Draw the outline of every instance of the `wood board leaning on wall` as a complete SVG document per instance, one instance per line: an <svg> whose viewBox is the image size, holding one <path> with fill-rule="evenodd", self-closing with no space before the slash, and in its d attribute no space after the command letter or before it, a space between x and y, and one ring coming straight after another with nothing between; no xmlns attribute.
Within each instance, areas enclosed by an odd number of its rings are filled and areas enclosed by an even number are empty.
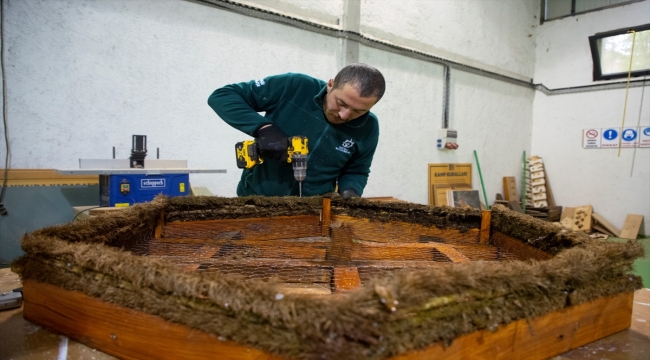
<svg viewBox="0 0 650 360"><path fill-rule="evenodd" d="M429 205L438 206L447 205L447 190L472 190L472 163L438 163L436 164L428 164L428 179Z"/></svg>

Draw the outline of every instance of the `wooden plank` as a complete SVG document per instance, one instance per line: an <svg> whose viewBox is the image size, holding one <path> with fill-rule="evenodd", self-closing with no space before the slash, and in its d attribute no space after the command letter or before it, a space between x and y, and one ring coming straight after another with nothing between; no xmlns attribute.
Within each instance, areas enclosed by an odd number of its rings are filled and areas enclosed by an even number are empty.
<svg viewBox="0 0 650 360"><path fill-rule="evenodd" d="M544 176L546 189L547 201L547 205L548 207L552 207L556 206L556 204L553 193L550 183L547 170L545 164L544 167Z"/></svg>
<svg viewBox="0 0 650 360"><path fill-rule="evenodd" d="M351 259L351 254L353 242L349 227L345 224L337 223L331 227L331 244L327 252L327 260L339 262L349 262Z"/></svg>
<svg viewBox="0 0 650 360"><path fill-rule="evenodd" d="M7 186L52 186L75 185L97 185L99 182L99 175L64 175L56 173L53 169L9 169L7 176ZM0 183L4 182L4 171L0 171Z"/></svg>
<svg viewBox="0 0 650 360"><path fill-rule="evenodd" d="M297 246L310 245L317 246L328 245L331 241L329 237L316 236L316 237L289 238L285 239L267 240L262 239L242 240L231 240L227 239L217 240L209 240L198 238L156 238L148 240L152 244L156 243L162 246L170 245L171 246L175 245L183 246L189 244L196 244L200 245L207 244L221 244L221 245L229 243L254 244L263 244L271 242L285 246Z"/></svg>
<svg viewBox="0 0 650 360"><path fill-rule="evenodd" d="M161 212L158 217L156 225L154 232L154 238L161 238L163 237L164 225L164 211L161 211Z"/></svg>
<svg viewBox="0 0 650 360"><path fill-rule="evenodd" d="M302 215L298 216L282 216L270 218L257 218L235 219L212 220L181 222L173 222L165 224L164 233L165 238L196 238L210 240L266 240L320 236L322 231L320 219L318 215Z"/></svg>
<svg viewBox="0 0 650 360"><path fill-rule="evenodd" d="M592 229L602 234L609 236L616 236L610 232L610 231L603 227L598 224L593 224L592 227Z"/></svg>
<svg viewBox="0 0 650 360"><path fill-rule="evenodd" d="M633 293L629 292L570 307L528 320L524 319L504 325L500 325L496 331L483 330L461 336L447 346L442 343L437 343L421 351L414 351L389 358L393 360L464 359L508 360L513 359L530 360L547 359L630 327Z"/></svg>
<svg viewBox="0 0 650 360"><path fill-rule="evenodd" d="M331 216L331 199L324 197L322 201L322 215L321 232L321 236L330 236Z"/></svg>
<svg viewBox="0 0 650 360"><path fill-rule="evenodd" d="M575 208L571 207L565 207L562 212L560 220L561 225L565 228L570 230L573 229L573 220L575 213Z"/></svg>
<svg viewBox="0 0 650 360"><path fill-rule="evenodd" d="M288 283L286 284L280 284L276 285L277 291L285 295L300 295L323 296L329 296L332 292L330 288L330 284L318 284L296 283Z"/></svg>
<svg viewBox="0 0 650 360"><path fill-rule="evenodd" d="M620 237L621 233L621 231L616 227L608 221L601 215L597 213L593 212L592 213L592 219L600 225L605 229L613 236Z"/></svg>
<svg viewBox="0 0 650 360"><path fill-rule="evenodd" d="M162 318L104 302L79 292L67 291L51 285L28 280L22 285L25 299L23 312L25 319L89 346L122 359L222 359L270 360L283 358L254 348L226 340L222 341L216 336L181 325L166 321Z"/></svg>
<svg viewBox="0 0 650 360"><path fill-rule="evenodd" d="M220 341L216 336L166 321L158 317L101 301L78 292L69 291L50 285L27 280L23 287L25 298L23 314L27 320L109 354L125 359L155 358L160 359L204 359L208 358L257 360L284 359L254 348L228 341ZM446 359L493 359L497 360L518 359L532 360L549 358L628 328L631 322L633 293L629 292L599 299L530 319L523 319L507 324L500 325L496 331L483 330L460 336L450 344L436 343L422 350L409 352L389 358L393 360Z"/></svg>
<svg viewBox="0 0 650 360"><path fill-rule="evenodd" d="M361 286L361 280L357 268L353 266L336 266L333 270L333 281L332 279L334 293L339 293L344 291L353 289Z"/></svg>
<svg viewBox="0 0 650 360"><path fill-rule="evenodd" d="M515 255L518 259L523 261L531 259L538 260L547 260L553 257L553 256L543 251L526 244L515 238L500 232L495 231L492 236L493 244L499 247L501 251L503 251Z"/></svg>
<svg viewBox="0 0 650 360"><path fill-rule="evenodd" d="M624 223L620 236L621 238L630 239L635 239L637 238L640 227L643 222L643 215L633 214L628 214Z"/></svg>
<svg viewBox="0 0 650 360"><path fill-rule="evenodd" d="M355 243L351 246L350 255L351 261L362 260L391 260L414 261L436 261L435 250L446 257L443 261L462 262L471 261L463 252L474 253L482 252L486 254L480 258L484 260L491 259L496 260L496 249L491 246L481 246L477 244L472 246L456 246L432 243L408 243L404 244L386 243L377 243L364 241Z"/></svg>
<svg viewBox="0 0 650 360"><path fill-rule="evenodd" d="M460 244L465 243L478 243L479 228L474 228L464 232L454 229L440 229L434 226L429 227L418 224L394 221L387 223L356 218L348 216L334 215L331 221L346 224L349 228L352 237L356 240L361 240L390 243L391 242L407 243L428 242L436 242L452 244L456 243Z"/></svg>
<svg viewBox="0 0 650 360"><path fill-rule="evenodd" d="M193 244L170 246L170 243L163 246L149 244L149 257L161 257L166 259L179 258L186 258L186 262L202 258L228 259L245 258L292 259L319 260L324 260L327 252L327 246L321 244L320 246L307 243L264 241L232 241L224 244L216 244L212 243L203 245ZM214 252L208 256L204 253L209 250L214 248Z"/></svg>
<svg viewBox="0 0 650 360"><path fill-rule="evenodd" d="M489 243L490 235L491 212L491 211L487 210L483 210L481 213L481 226L479 236L479 242L485 244Z"/></svg>
<svg viewBox="0 0 650 360"><path fill-rule="evenodd" d="M503 183L505 200L508 201L519 201L519 197L517 191L517 189L516 180L514 176L509 176L507 177L503 177Z"/></svg>
<svg viewBox="0 0 650 360"><path fill-rule="evenodd" d="M274 279L281 282L294 283L331 283L331 274L332 264L323 262L323 263L289 259L263 259L247 258L223 260L210 258L201 260L197 271L204 272L218 272L226 274L238 274L247 279L254 279L267 280Z"/></svg>
<svg viewBox="0 0 650 360"><path fill-rule="evenodd" d="M446 247L436 246L435 249L447 257L450 261L455 263L460 262L470 262L470 261L465 255L458 251L458 249L453 247ZM493 258L493 256L490 257Z"/></svg>
<svg viewBox="0 0 650 360"><path fill-rule="evenodd" d="M577 231L591 232L591 221L592 205L586 205L584 206L575 207L575 211L573 219L573 225L572 230Z"/></svg>
<svg viewBox="0 0 650 360"><path fill-rule="evenodd" d="M524 211L522 207L518 201L509 201L507 205L508 207L509 208L514 211L520 213L524 213Z"/></svg>

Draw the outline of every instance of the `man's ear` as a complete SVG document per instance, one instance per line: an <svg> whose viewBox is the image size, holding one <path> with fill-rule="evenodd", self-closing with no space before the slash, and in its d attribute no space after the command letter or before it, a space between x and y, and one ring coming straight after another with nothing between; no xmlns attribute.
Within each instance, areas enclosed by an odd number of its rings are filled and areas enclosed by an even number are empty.
<svg viewBox="0 0 650 360"><path fill-rule="evenodd" d="M334 83L334 79L329 79L328 83L327 84L327 92L331 91L333 87Z"/></svg>

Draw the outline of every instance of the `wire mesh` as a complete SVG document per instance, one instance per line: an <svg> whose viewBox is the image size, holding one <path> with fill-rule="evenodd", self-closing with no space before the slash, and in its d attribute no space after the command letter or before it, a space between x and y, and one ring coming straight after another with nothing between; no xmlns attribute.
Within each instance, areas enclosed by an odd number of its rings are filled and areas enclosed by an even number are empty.
<svg viewBox="0 0 650 360"><path fill-rule="evenodd" d="M137 255L157 258L174 263L180 268L189 271L227 274L246 280L274 281L283 284L290 290L304 293L327 294L340 289L361 286L374 277L381 277L396 271L434 268L450 264L473 261L509 261L539 258L534 249L523 245L515 246L502 240L499 244L484 244L479 242L478 230L463 232L456 230L443 230L410 224L373 222L349 218L333 219L330 227L323 228L319 216L289 216L267 219L239 219L178 222L166 223L161 238L144 239L130 250ZM337 279L337 269L346 269L347 286Z"/></svg>

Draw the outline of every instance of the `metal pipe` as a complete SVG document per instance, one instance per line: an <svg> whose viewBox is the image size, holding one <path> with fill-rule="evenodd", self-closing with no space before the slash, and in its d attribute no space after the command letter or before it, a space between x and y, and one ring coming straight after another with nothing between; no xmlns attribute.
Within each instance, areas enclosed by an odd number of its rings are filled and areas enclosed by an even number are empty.
<svg viewBox="0 0 650 360"><path fill-rule="evenodd" d="M450 67L444 64L444 72L443 95L443 118L442 129L448 129L449 125L449 119L450 97Z"/></svg>

